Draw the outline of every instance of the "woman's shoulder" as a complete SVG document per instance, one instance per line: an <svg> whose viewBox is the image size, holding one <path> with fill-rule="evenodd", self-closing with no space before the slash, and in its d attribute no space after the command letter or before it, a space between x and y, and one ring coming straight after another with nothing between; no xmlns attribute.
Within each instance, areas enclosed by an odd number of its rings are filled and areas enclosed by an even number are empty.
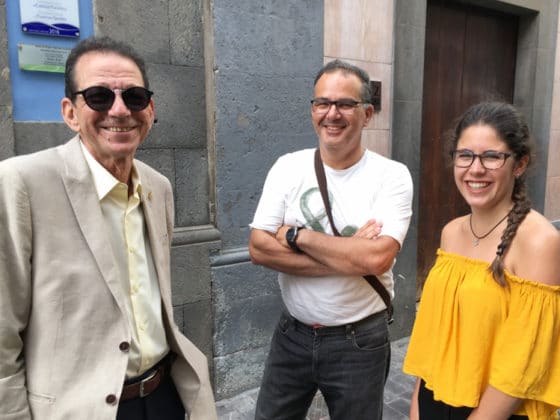
<svg viewBox="0 0 560 420"><path fill-rule="evenodd" d="M514 274L520 277L551 285L560 285L560 232L542 215L536 211L531 210L520 225L511 245L509 256L508 255Z"/></svg>
<svg viewBox="0 0 560 420"><path fill-rule="evenodd" d="M442 233L449 234L460 233L460 232L463 227L466 220L468 219L469 215L464 215L451 220L443 227Z"/></svg>
<svg viewBox="0 0 560 420"><path fill-rule="evenodd" d="M542 214L532 209L520 225L517 232L516 237L519 241L521 246L531 248L543 248L560 247L560 233Z"/></svg>
<svg viewBox="0 0 560 420"><path fill-rule="evenodd" d="M441 242L440 247L444 250L454 249L452 246L450 249L450 244L459 239L464 237L464 228L466 221L466 219L470 216L466 215L465 216L461 216L454 219L449 222L443 227L441 235Z"/></svg>

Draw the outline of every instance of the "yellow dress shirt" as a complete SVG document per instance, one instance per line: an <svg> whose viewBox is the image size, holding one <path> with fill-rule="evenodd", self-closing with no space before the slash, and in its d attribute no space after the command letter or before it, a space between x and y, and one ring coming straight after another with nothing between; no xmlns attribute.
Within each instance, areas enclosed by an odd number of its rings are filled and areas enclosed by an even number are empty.
<svg viewBox="0 0 560 420"><path fill-rule="evenodd" d="M128 185L118 181L98 162L93 157L81 142L82 149L93 177L103 215L105 228L110 239L116 267L118 267L126 304L126 313L129 323L131 338L126 378L138 376L147 370L162 358L169 350L163 323L160 290L149 241L140 200L142 187L136 168L133 165L132 172L133 194L128 197Z"/></svg>

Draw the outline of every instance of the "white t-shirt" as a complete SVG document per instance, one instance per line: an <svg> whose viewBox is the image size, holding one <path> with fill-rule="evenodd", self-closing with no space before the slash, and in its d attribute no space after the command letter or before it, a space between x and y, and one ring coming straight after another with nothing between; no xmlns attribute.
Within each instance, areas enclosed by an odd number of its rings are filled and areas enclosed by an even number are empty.
<svg viewBox="0 0 560 420"><path fill-rule="evenodd" d="M392 236L402 245L410 222L413 188L410 174L405 165L367 150L361 160L351 167L344 170L335 170L324 164L334 223L342 236L350 236L370 219L374 218L383 222L382 235ZM269 171L251 227L275 233L284 224L301 226L333 235L320 194L314 168L314 149L306 149L281 156ZM367 281L361 276L338 276L308 277L279 273L278 277L283 299L287 309L295 318L309 325L318 324L327 326L340 325L360 320L385 308L384 302ZM392 269L377 277L394 297Z"/></svg>

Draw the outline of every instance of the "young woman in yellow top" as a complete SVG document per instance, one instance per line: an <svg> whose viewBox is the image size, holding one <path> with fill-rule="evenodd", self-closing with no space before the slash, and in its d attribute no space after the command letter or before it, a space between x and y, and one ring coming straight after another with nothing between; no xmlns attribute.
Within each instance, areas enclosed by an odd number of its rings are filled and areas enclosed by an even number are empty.
<svg viewBox="0 0 560 420"><path fill-rule="evenodd" d="M426 281L403 369L418 378L411 404L411 419L431 420L450 419L488 420L519 419L540 420L557 418L556 410L560 403L560 234L542 215L532 209L525 190L525 179L531 153L531 136L523 117L512 105L501 103L483 103L471 107L460 119L451 136L454 176L457 187L471 209L471 213L453 220L444 227L436 261Z"/></svg>

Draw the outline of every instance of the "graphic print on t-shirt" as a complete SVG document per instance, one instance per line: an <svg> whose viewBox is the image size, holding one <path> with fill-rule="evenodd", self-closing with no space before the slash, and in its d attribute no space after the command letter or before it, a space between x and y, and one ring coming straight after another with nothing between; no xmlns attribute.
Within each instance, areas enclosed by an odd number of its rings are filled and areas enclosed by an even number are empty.
<svg viewBox="0 0 560 420"><path fill-rule="evenodd" d="M322 199L319 188L317 187L313 187L302 193L300 200L300 209L307 223L308 227L315 231L326 233L322 223L329 225L328 218ZM358 229L356 226L348 225L341 230L339 230L341 236L348 237L353 236ZM331 204L331 208L333 207L334 199L329 190L328 192L329 200Z"/></svg>

